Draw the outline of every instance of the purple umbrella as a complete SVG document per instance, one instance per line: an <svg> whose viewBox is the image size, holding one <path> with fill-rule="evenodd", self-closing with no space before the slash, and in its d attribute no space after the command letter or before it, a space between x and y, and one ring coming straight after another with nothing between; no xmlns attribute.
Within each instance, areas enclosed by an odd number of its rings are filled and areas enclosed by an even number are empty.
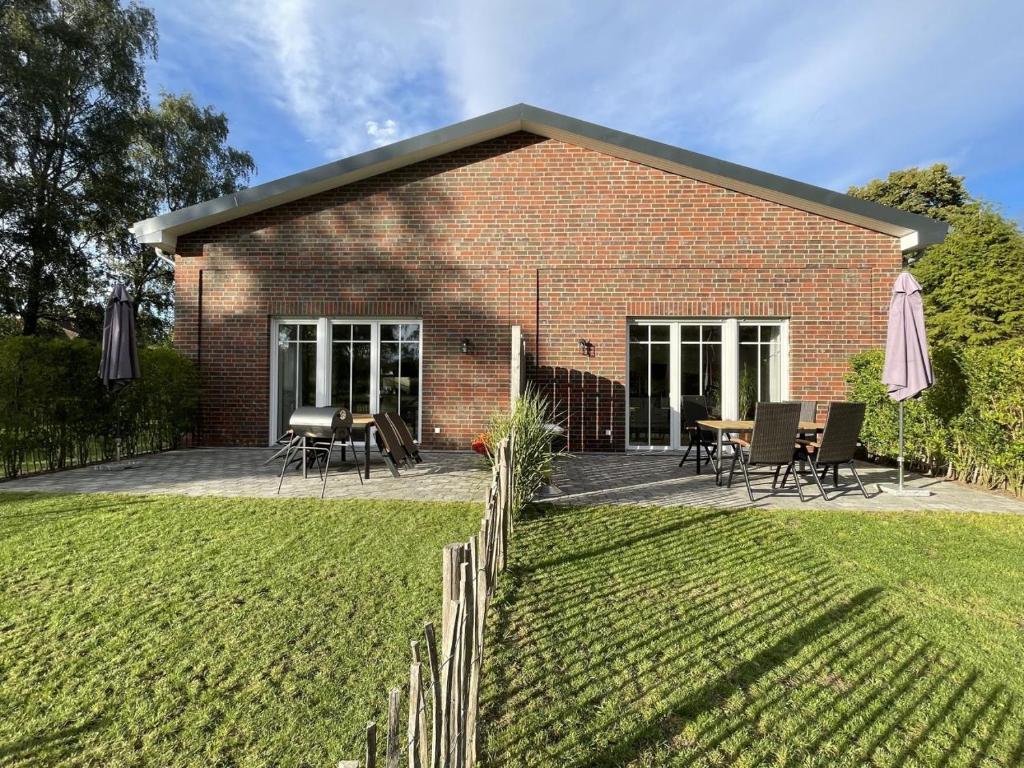
<svg viewBox="0 0 1024 768"><path fill-rule="evenodd" d="M898 458L899 478L898 488L880 486L883 490L908 495L927 495L927 491L909 491L904 489L904 401L917 396L933 384L934 380L928 352L921 287L909 273L903 272L897 278L893 287L889 313L887 340L882 380L887 387L889 396L899 403L899 454Z"/></svg>

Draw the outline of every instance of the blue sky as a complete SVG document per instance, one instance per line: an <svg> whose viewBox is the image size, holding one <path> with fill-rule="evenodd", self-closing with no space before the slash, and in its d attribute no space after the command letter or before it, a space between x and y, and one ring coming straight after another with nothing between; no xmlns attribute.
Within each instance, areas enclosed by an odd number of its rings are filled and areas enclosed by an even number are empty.
<svg viewBox="0 0 1024 768"><path fill-rule="evenodd" d="M839 191L906 166L947 162L975 194L995 202L1009 215L1024 222L1024 43L1024 2L860 0L854 3L823 3L815 0L719 2L487 1L346 3L311 0L150 0L160 27L160 56L147 72L151 89L183 90L229 114L233 144L252 152L259 166L258 183L521 101Z"/></svg>

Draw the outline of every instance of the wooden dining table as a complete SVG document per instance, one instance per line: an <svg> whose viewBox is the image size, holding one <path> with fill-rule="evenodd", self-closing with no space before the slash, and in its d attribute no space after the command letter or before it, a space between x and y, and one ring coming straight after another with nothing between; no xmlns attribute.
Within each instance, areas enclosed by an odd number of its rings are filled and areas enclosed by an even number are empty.
<svg viewBox="0 0 1024 768"><path fill-rule="evenodd" d="M717 449L712 460L717 485L721 485L722 477L722 452L724 442L723 438L726 433L748 433L754 430L754 420L746 420L704 419L696 422L702 429L716 432ZM813 421L799 421L797 433L794 434L794 443L800 434L817 433L824 428L824 423ZM701 461L699 460L700 452L705 445L701 439L701 430L697 430L698 448L698 460L696 464L696 473L700 474Z"/></svg>

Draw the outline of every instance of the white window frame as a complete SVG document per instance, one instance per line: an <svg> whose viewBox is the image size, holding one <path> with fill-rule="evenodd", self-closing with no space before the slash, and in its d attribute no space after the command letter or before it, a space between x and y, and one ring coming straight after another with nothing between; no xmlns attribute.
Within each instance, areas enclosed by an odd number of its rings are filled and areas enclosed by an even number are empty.
<svg viewBox="0 0 1024 768"><path fill-rule="evenodd" d="M654 318L642 317L627 320L625 356L626 376L625 429L624 439L626 451L665 452L683 450L681 422L681 393L679 387L679 367L681 363L681 327L696 325L720 325L722 365L721 374L721 409L724 420L738 418L739 402L739 329L741 325L780 326L781 364L780 378L781 400L790 398L790 347L789 320L785 318L702 318L698 317L676 318ZM670 410L671 414L670 445L656 446L629 443L629 363L630 353L629 326L670 325Z"/></svg>
<svg viewBox="0 0 1024 768"><path fill-rule="evenodd" d="M750 327L755 326L779 328L780 360L780 401L789 400L789 363L790 359L789 346L789 321L785 319L775 319L743 318L738 321L738 327ZM740 345L753 343L749 342L740 342L738 331L737 338L736 391L738 400L739 368L738 358ZM765 346L764 342L759 341L757 346ZM760 390L760 370L758 370L759 384ZM735 413L738 413L738 403L737 401Z"/></svg>
<svg viewBox="0 0 1024 768"><path fill-rule="evenodd" d="M416 431L422 441L423 395L423 366L425 343L424 324L421 318L399 317L308 317L284 317L272 318L270 326L270 403L268 423L269 445L273 445L280 436L277 432L278 392L278 356L277 352L278 334L281 325L296 324L315 324L317 328L317 341L316 405L323 406L330 405L332 352L333 354L332 326L336 324L358 324L371 326L371 371L370 392L371 412L379 411L379 372L380 326L390 324L417 324L419 328L419 367L418 371L419 387Z"/></svg>

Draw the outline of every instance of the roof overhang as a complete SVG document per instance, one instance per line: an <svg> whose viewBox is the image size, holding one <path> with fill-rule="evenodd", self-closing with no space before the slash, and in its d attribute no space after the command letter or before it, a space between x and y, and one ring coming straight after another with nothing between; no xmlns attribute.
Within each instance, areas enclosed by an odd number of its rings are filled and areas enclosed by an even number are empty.
<svg viewBox="0 0 1024 768"><path fill-rule="evenodd" d="M140 242L174 254L178 237L229 221L518 131L525 131L585 148L879 232L898 238L904 253L943 241L949 228L944 222L643 138L531 106L520 104L237 192L135 223L130 230Z"/></svg>

